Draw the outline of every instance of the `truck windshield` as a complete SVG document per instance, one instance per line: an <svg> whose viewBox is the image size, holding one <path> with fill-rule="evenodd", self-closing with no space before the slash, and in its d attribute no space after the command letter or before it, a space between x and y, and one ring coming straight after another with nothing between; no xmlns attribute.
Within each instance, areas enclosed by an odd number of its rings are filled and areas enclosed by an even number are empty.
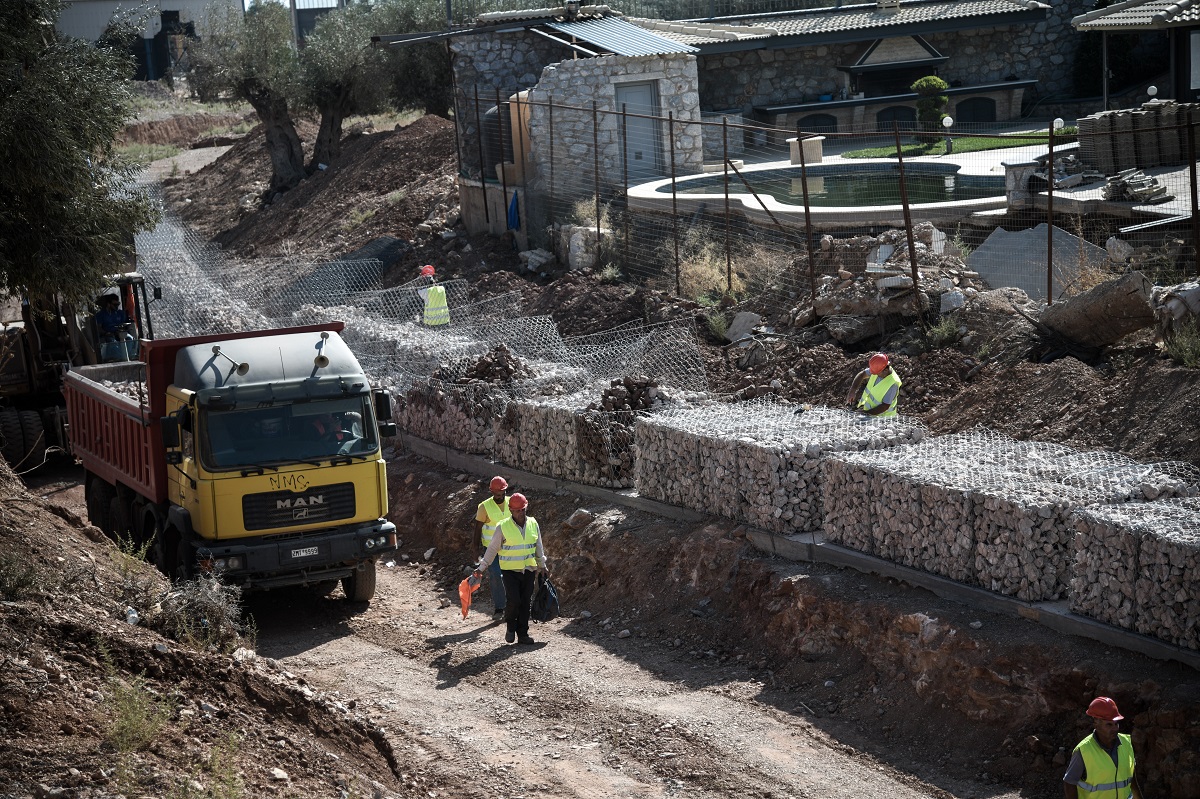
<svg viewBox="0 0 1200 799"><path fill-rule="evenodd" d="M202 458L206 467L212 469L232 469L300 461L317 461L341 456L368 455L378 451L377 427L369 395L353 397L261 406L204 409L202 416Z"/></svg>

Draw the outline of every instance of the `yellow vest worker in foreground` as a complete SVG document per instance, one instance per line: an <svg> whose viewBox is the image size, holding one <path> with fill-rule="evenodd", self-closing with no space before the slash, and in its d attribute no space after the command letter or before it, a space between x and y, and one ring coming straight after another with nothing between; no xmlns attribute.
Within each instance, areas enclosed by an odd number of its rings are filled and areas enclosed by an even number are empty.
<svg viewBox="0 0 1200 799"><path fill-rule="evenodd" d="M500 476L494 476L489 483L490 498L479 504L475 521L475 533L479 538L485 551L489 545L501 521L510 516L509 501L505 493L508 487L506 480ZM506 594L499 560L494 560L488 572L488 576L494 609L494 620L502 619L506 606Z"/></svg>
<svg viewBox="0 0 1200 799"><path fill-rule="evenodd" d="M893 417L897 415L899 389L902 383L899 377L891 366L887 355L880 352L870 357L868 368L857 374L848 396L848 403L852 405L856 411L870 416Z"/></svg>
<svg viewBox="0 0 1200 799"><path fill-rule="evenodd" d="M1086 714L1093 718L1094 731L1076 746L1063 779L1064 797L1070 799L1142 799L1133 779L1136 763L1130 735L1118 733L1118 722L1123 719L1114 700L1107 697L1097 697L1089 705Z"/></svg>
<svg viewBox="0 0 1200 799"><path fill-rule="evenodd" d="M474 573L479 577L498 556L507 598L505 618L506 628L505 639L507 643L533 644L528 628L537 574L549 575L537 520L526 514L528 502L524 494L514 493L507 499L511 516L502 520L485 553Z"/></svg>

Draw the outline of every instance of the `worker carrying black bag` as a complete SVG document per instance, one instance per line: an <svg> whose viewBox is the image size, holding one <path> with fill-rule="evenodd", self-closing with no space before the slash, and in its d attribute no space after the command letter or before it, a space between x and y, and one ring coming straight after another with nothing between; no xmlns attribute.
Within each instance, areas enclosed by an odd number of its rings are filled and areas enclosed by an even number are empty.
<svg viewBox="0 0 1200 799"><path fill-rule="evenodd" d="M548 577L539 577L537 588L532 602L530 618L539 622L548 622L559 616L560 608L556 590Z"/></svg>

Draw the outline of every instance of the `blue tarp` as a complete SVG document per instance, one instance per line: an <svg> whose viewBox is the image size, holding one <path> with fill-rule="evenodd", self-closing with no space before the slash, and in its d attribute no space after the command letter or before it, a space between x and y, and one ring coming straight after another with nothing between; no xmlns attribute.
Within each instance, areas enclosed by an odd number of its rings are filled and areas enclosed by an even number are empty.
<svg viewBox="0 0 1200 799"><path fill-rule="evenodd" d="M514 191L508 207L507 218L507 229L514 230L519 230L521 226L519 210L518 193Z"/></svg>

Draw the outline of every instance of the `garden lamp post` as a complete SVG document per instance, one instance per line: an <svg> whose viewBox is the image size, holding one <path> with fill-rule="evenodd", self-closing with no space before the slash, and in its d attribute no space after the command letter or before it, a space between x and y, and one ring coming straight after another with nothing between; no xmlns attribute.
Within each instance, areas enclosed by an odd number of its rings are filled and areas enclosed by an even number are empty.
<svg viewBox="0 0 1200 799"><path fill-rule="evenodd" d="M945 154L948 155L952 154L953 150L953 141L949 133L950 129L954 123L954 119L948 115L942 118L942 124L946 131L945 136Z"/></svg>

